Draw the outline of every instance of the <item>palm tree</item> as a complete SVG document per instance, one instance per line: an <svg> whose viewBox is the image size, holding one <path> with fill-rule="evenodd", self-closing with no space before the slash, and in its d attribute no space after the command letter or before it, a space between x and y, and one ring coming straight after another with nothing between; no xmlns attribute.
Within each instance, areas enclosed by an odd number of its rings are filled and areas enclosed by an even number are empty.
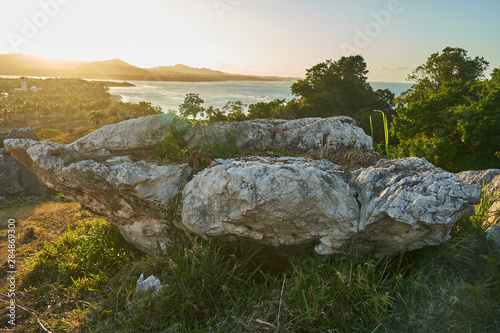
<svg viewBox="0 0 500 333"><path fill-rule="evenodd" d="M102 121L105 119L105 115L103 111L101 110L95 110L91 112L90 112L89 116L90 118L90 122L94 124L95 125L100 125L101 121Z"/></svg>

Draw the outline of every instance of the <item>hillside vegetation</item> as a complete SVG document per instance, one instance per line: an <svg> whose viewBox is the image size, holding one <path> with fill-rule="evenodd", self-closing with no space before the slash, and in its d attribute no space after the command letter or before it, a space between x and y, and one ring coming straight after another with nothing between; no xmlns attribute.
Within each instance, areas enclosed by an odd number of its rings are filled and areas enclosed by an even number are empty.
<svg viewBox="0 0 500 333"><path fill-rule="evenodd" d="M295 98L287 102L280 100L250 105L247 113L242 112L244 105L240 102L229 102L221 109L202 107L203 101L197 94L188 94L179 112L182 116L195 118L199 115L206 115L209 122L226 121L238 121L261 118L295 119L307 117L329 117L342 115L352 117L365 132L373 137L375 145L381 153L396 152L395 156L413 156L424 157L435 165L451 172L500 168L500 68L493 69L490 80L484 76L489 63L481 57L471 58L464 49L447 47L440 53L432 54L424 65L418 66L407 78L415 83L410 89L397 98L387 89L374 91L367 81L367 66L362 56L343 57L336 61L328 60L307 70L306 78L295 82L291 88ZM388 148L389 140L394 146Z"/></svg>
<svg viewBox="0 0 500 333"><path fill-rule="evenodd" d="M161 109L153 106L145 101L137 104L114 101L109 92L108 83L97 81L87 81L79 79L26 79L28 91L13 91L21 86L21 79L0 79L0 121L0 131L7 131L15 127L31 127L40 139L63 143L69 143L104 125L116 123L129 119L161 113ZM36 91L32 91L31 87L37 87Z"/></svg>

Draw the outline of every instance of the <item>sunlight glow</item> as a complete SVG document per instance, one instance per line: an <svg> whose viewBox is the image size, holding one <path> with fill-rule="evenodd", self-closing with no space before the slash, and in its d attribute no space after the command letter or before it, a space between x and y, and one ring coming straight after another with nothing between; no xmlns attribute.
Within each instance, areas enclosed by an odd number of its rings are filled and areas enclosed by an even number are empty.
<svg viewBox="0 0 500 333"><path fill-rule="evenodd" d="M424 62L427 56L449 45L466 48L473 55L483 56L496 67L500 64L500 44L490 42L496 39L495 31L500 31L500 24L493 13L499 13L500 3L488 0L479 6L471 2L450 5L451 1L429 4L405 0L377 1L360 0L356 2L279 0L271 2L260 0L249 1L229 0L189 1L185 0L150 0L146 1L126 0L28 0L24 1L3 1L0 6L0 53L18 53L31 54L57 59L92 61L118 58L140 67L182 64L195 67L205 67L237 73L262 75L303 76L306 69L328 59L337 59L346 54L346 50L362 54L370 68L369 79L377 81L403 81L413 68Z"/></svg>

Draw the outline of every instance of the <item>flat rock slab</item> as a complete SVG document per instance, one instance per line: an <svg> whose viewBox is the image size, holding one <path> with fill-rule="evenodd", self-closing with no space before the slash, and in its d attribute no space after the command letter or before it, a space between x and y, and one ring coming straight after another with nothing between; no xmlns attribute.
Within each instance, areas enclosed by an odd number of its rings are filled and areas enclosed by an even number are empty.
<svg viewBox="0 0 500 333"><path fill-rule="evenodd" d="M358 149L372 149L372 139L360 128L354 125L354 121L348 117L335 117L331 118L308 118L293 120L262 119L231 123L222 123L206 126L195 126L185 135L186 144L191 148L228 143L228 136L232 136L236 140L236 145L246 150L257 151L270 147L286 151L302 153L310 153L319 149L340 149L344 147L350 147Z"/></svg>
<svg viewBox="0 0 500 333"><path fill-rule="evenodd" d="M6 145L14 157L21 161L37 174L40 179L48 186L80 204L87 209L111 222L117 226L126 239L143 251L150 251L156 248L157 241L163 245L168 244L174 232L171 224L159 210L159 206L167 207L184 186L191 172L191 168L187 164L175 165L159 165L142 161L134 162L128 157L114 157L101 162L85 159L69 145L62 145L50 142L40 142L29 140L6 140Z"/></svg>

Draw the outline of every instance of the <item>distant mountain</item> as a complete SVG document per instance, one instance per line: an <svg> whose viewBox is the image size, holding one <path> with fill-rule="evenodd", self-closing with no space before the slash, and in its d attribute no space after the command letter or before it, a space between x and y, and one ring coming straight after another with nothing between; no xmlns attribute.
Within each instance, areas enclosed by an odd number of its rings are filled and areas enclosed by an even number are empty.
<svg viewBox="0 0 500 333"><path fill-rule="evenodd" d="M142 68L129 64L122 60L118 59L91 62L60 60L50 60L35 56L20 54L2 54L0 57L0 75L36 76L49 77L76 77L88 79L117 80L164 81L200 82L217 81L280 81L297 80L294 78L290 78L270 76L256 76L235 74L231 74L204 68L195 68L179 64L174 66L163 66L151 68Z"/></svg>

